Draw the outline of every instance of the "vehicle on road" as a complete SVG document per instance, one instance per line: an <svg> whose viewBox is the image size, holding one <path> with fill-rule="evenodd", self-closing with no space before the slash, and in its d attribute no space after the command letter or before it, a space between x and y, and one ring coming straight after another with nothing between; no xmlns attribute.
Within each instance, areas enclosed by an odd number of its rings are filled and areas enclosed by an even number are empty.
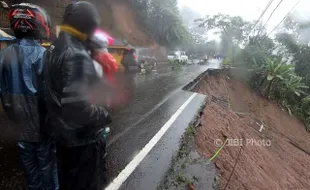
<svg viewBox="0 0 310 190"><path fill-rule="evenodd" d="M130 65L134 63L135 63L134 51L134 47L129 44L126 40L118 39L114 39L113 45L108 46L108 51L116 60L117 64L118 64L121 71L123 71L129 69ZM134 64L135 67L138 65ZM123 60L125 59L126 61Z"/></svg>
<svg viewBox="0 0 310 190"><path fill-rule="evenodd" d="M129 49L125 49L123 52L123 56L121 62L121 63L124 67L126 71L130 70L130 67L139 68L141 68L138 62L138 57L136 53L136 50L133 48Z"/></svg>
<svg viewBox="0 0 310 190"><path fill-rule="evenodd" d="M189 59L185 52L180 52L180 61L183 63L187 63Z"/></svg>
<svg viewBox="0 0 310 190"><path fill-rule="evenodd" d="M123 53L123 57L121 62L123 66L124 66L126 70L130 70L130 67L136 67L134 68L144 69L147 71L156 70L156 67L158 63L158 62L154 55L153 57L152 50L148 48L134 48L126 50Z"/></svg>
<svg viewBox="0 0 310 190"><path fill-rule="evenodd" d="M138 61L139 66L142 68L144 68L150 71L151 70L156 70L156 69L158 62L156 58L153 53L152 49L148 48L137 48L136 50L136 54Z"/></svg>
<svg viewBox="0 0 310 190"><path fill-rule="evenodd" d="M205 55L204 60L206 63L209 59L208 55Z"/></svg>
<svg viewBox="0 0 310 190"><path fill-rule="evenodd" d="M189 59L185 52L181 51L175 51L173 52L169 52L167 57L168 61L173 62L175 62L183 64L187 64Z"/></svg>
<svg viewBox="0 0 310 190"><path fill-rule="evenodd" d="M173 61L177 55L176 56L175 52L169 52L167 56L168 61Z"/></svg>

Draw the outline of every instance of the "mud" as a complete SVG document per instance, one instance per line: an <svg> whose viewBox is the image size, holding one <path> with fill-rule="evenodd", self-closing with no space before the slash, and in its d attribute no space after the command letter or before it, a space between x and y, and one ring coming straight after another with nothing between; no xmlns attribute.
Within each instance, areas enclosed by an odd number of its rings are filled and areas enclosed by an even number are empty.
<svg viewBox="0 0 310 190"><path fill-rule="evenodd" d="M251 91L246 84L230 76L215 71L213 74L205 76L203 80L196 86L195 91L201 93L208 95L208 101L201 118L201 125L197 130L195 137L195 142L199 153L204 156L206 160L213 156L220 146L228 139L227 143L220 153L213 161L218 170L219 184L219 189L234 189L238 190L247 189L255 190L268 189L310 189L310 135L306 131L304 126L296 117L288 115L287 111L281 109L276 102L268 101L258 94ZM232 174L232 172L240 147L242 151Z"/></svg>

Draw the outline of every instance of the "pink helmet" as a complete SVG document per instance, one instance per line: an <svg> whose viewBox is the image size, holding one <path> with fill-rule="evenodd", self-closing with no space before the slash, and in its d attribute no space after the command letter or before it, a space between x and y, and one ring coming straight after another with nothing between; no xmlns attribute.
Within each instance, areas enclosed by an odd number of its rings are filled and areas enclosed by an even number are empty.
<svg viewBox="0 0 310 190"><path fill-rule="evenodd" d="M90 40L91 45L90 43L92 49L96 50L97 49L106 49L108 46L113 45L114 41L114 38L109 35L109 34L98 28L97 28L94 33Z"/></svg>

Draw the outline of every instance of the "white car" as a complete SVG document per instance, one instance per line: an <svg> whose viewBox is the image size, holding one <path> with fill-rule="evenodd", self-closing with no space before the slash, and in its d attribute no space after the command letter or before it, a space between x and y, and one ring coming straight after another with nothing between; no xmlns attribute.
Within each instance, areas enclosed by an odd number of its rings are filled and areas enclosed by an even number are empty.
<svg viewBox="0 0 310 190"><path fill-rule="evenodd" d="M188 61L188 57L185 52L180 51L176 51L174 52L170 52L167 57L168 60L171 61L176 61L180 63L187 63Z"/></svg>
<svg viewBox="0 0 310 190"><path fill-rule="evenodd" d="M176 56L175 52L169 52L167 58L169 61L173 61L177 55Z"/></svg>

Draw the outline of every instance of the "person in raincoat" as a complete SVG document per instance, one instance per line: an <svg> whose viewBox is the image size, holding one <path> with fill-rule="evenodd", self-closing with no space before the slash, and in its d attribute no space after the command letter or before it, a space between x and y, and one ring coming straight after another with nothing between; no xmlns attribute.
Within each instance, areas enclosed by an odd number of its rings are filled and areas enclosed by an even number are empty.
<svg viewBox="0 0 310 190"><path fill-rule="evenodd" d="M96 93L97 97L95 98L98 102L98 104L104 104L109 107L119 106L126 103L128 99L128 92L125 88L123 84L124 80L119 72L119 66L115 58L108 51L108 46L113 44L114 39L101 29L97 28L91 37L89 41L90 53L95 65L98 74L102 79L103 83L96 88Z"/></svg>
<svg viewBox="0 0 310 190"><path fill-rule="evenodd" d="M45 100L47 107L47 131L52 134L56 142L59 183L60 190L101 190L105 182L105 175L106 171L105 166L106 151L105 128L111 121L108 111L103 107L96 104L89 98L94 87L100 80L89 52L89 39L95 30L99 25L100 21L98 11L91 3L82 1L70 4L66 7L63 18L63 22L60 28L60 32L58 37L49 48L46 54L44 68L45 89L46 93Z"/></svg>
<svg viewBox="0 0 310 190"><path fill-rule="evenodd" d="M49 18L43 9L35 5L23 3L17 4L11 6L9 12L9 21L17 39L17 43L11 45L0 52L0 95L2 106L9 118L14 122L15 126L10 126L16 135L18 142L17 144L20 152L21 161L25 171L28 187L29 190L54 190L58 189L56 164L55 145L52 140L42 133L46 113L44 104L42 83L40 74L43 68L43 56L45 49L40 45L40 41L44 39L48 39L50 35L50 23Z"/></svg>
<svg viewBox="0 0 310 190"><path fill-rule="evenodd" d="M99 75L104 75L105 78L111 82L113 81L113 76L118 72L119 68L119 67L115 58L108 51L108 46L113 44L114 39L102 30L98 28L97 28L91 36L89 40L89 45L91 56L95 63L95 65L99 64L102 71L103 72L99 72ZM95 67L98 68L98 66Z"/></svg>

